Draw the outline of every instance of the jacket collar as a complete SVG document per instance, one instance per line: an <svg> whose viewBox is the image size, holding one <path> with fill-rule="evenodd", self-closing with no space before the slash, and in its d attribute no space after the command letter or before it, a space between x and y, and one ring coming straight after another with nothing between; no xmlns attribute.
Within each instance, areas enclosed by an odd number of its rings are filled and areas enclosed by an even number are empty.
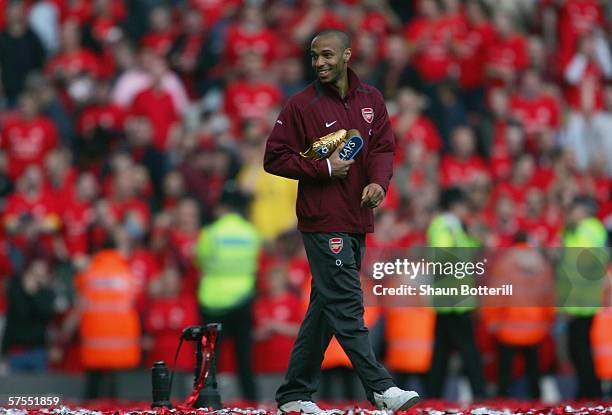
<svg viewBox="0 0 612 415"><path fill-rule="evenodd" d="M348 78L349 88L345 97L344 100L348 99L349 96L353 94L355 90L356 90L362 86L362 82L354 71L349 67L347 67ZM330 84L323 84L318 78L315 82L315 87L318 93L324 93L338 98L342 100L337 90Z"/></svg>

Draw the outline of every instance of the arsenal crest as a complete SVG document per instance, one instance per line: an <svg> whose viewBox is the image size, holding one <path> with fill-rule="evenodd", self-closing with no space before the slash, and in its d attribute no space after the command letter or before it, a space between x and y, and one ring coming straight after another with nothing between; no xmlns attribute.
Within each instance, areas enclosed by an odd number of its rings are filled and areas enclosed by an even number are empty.
<svg viewBox="0 0 612 415"><path fill-rule="evenodd" d="M364 108L362 108L361 111L363 117L366 122L371 124L373 120L374 116L374 113L372 108L368 107Z"/></svg>
<svg viewBox="0 0 612 415"><path fill-rule="evenodd" d="M332 252L332 253L337 254L343 249L343 239L339 237L329 238L329 247Z"/></svg>

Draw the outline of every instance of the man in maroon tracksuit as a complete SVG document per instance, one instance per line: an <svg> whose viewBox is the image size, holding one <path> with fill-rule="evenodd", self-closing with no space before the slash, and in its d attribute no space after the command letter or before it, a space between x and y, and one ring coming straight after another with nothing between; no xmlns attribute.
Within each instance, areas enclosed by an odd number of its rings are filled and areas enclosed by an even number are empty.
<svg viewBox="0 0 612 415"><path fill-rule="evenodd" d="M318 34L311 43L312 64L318 79L290 99L281 112L267 143L264 165L267 172L299 181L296 211L313 277L309 308L294 345L286 377L276 396L280 414L290 412L316 414L322 412L311 398L317 387L324 353L334 334L348 356L365 389L369 400L380 408L395 410L404 409L415 404L419 398L417 393L396 388L388 372L375 360L363 318L363 298L360 284L359 271L365 248L365 233L373 231L373 209L382 203L392 175L395 141L383 98L378 90L362 83L348 65L351 55L350 41L346 32L327 30ZM316 139L339 129L358 129L364 139L363 149L353 161L339 159L339 148L326 160L303 159L299 153L306 150Z"/></svg>

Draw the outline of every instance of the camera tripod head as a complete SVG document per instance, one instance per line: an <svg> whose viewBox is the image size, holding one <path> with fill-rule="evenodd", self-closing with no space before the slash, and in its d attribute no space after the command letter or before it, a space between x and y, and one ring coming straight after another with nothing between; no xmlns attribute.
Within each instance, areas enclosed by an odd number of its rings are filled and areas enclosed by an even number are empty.
<svg viewBox="0 0 612 415"><path fill-rule="evenodd" d="M217 333L221 331L222 325L219 323L212 323L205 325L196 325L185 328L182 333L181 339L188 341L192 341L201 342L204 337L208 337L212 333Z"/></svg>

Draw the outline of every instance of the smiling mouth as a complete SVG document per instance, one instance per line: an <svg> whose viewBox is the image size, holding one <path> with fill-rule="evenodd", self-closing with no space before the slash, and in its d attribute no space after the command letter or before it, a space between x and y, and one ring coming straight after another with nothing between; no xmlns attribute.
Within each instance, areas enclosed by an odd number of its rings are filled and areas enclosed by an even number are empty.
<svg viewBox="0 0 612 415"><path fill-rule="evenodd" d="M323 70L319 70L318 72L319 76L326 76L331 72L327 69Z"/></svg>

